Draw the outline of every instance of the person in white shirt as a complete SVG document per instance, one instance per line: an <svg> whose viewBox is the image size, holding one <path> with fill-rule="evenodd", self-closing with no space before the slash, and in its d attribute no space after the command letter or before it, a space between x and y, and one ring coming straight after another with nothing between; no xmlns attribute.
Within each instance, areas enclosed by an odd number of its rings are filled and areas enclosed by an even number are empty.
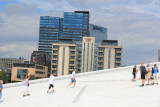
<svg viewBox="0 0 160 107"><path fill-rule="evenodd" d="M52 87L54 93L55 93L54 88L53 82L54 80L54 76L51 72L49 80L49 87L47 93L49 93L49 91Z"/></svg>
<svg viewBox="0 0 160 107"><path fill-rule="evenodd" d="M67 87L70 85L72 85L74 82L74 88L76 86L76 82L75 75L76 69L74 69L71 76L71 82Z"/></svg>
<svg viewBox="0 0 160 107"><path fill-rule="evenodd" d="M148 84L146 85L149 85L149 81L151 81L152 84L151 74L152 76L152 66L151 68L150 64L147 64L146 70L148 73Z"/></svg>

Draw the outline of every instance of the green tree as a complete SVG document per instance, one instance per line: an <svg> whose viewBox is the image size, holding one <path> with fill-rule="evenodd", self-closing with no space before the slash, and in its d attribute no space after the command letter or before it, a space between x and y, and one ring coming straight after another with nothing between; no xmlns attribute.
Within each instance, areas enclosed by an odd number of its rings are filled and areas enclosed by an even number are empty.
<svg viewBox="0 0 160 107"><path fill-rule="evenodd" d="M29 80L33 80L37 78L33 75L29 75Z"/></svg>
<svg viewBox="0 0 160 107"><path fill-rule="evenodd" d="M3 68L0 72L0 80L3 80L4 84L8 82L8 78L7 74L4 70Z"/></svg>

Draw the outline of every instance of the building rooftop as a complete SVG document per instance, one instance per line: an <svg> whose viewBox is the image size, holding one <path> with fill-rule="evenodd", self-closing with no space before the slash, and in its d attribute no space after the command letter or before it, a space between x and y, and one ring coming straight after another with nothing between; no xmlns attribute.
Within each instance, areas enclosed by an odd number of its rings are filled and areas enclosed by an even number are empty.
<svg viewBox="0 0 160 107"><path fill-rule="evenodd" d="M26 97L22 97L24 89L24 82L9 84L4 85L3 96L3 102L0 102L0 106L5 107L22 107L20 106L27 107L42 107L47 106L47 107L51 106L58 107L93 107L108 107L106 106L115 107L159 107L160 105L159 101L160 103L159 95L158 93L160 89L159 85L148 86L140 87L141 83L139 79L139 71L137 75L138 80L135 82L131 81L132 77L132 73L133 66L118 68L111 69L92 72L82 73L76 75L76 79L77 83L76 88L71 87L67 88L67 84L71 83L70 82L70 75L66 76L56 77L54 83L56 93L51 93L47 94L48 82L48 78L46 79L42 79L30 81L30 94L32 95ZM156 64L160 67L160 63L157 62ZM155 64L154 62L152 65Z"/></svg>

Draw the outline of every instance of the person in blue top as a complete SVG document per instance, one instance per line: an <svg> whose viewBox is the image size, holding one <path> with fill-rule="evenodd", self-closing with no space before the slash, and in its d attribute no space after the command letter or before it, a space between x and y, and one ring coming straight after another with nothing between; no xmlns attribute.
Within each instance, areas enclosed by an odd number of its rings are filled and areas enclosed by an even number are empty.
<svg viewBox="0 0 160 107"><path fill-rule="evenodd" d="M155 84L155 79L158 86L158 76L159 70L156 64L155 64L152 70L154 82L152 83Z"/></svg>
<svg viewBox="0 0 160 107"><path fill-rule="evenodd" d="M27 92L27 97L28 96L30 95L29 92L29 88L28 90L29 86L29 76L27 76L27 78L25 80L25 91L24 89L23 97L25 97L25 95L26 97L25 92Z"/></svg>
<svg viewBox="0 0 160 107"><path fill-rule="evenodd" d="M4 80L0 80L0 101L2 97L2 93L3 85L2 87L3 81Z"/></svg>

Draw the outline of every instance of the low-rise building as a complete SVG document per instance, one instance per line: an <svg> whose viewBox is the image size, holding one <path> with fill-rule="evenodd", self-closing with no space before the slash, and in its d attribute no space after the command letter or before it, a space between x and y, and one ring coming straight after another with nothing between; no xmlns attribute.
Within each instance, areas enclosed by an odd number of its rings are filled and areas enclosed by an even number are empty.
<svg viewBox="0 0 160 107"><path fill-rule="evenodd" d="M4 69L11 68L12 68L13 63L23 63L24 61L24 59L20 57L19 59L15 58L0 58L0 68Z"/></svg>
<svg viewBox="0 0 160 107"><path fill-rule="evenodd" d="M12 72L11 81L24 81L26 75L28 72L28 75L33 75L37 78L36 79L42 78L46 78L47 76L48 71L48 67L46 66L36 64L29 61L24 61L24 63L14 63L12 68Z"/></svg>
<svg viewBox="0 0 160 107"><path fill-rule="evenodd" d="M48 74L50 74L51 68L51 55L46 52L38 51L33 51L33 53L31 55L31 61L37 64L47 66L48 68Z"/></svg>

